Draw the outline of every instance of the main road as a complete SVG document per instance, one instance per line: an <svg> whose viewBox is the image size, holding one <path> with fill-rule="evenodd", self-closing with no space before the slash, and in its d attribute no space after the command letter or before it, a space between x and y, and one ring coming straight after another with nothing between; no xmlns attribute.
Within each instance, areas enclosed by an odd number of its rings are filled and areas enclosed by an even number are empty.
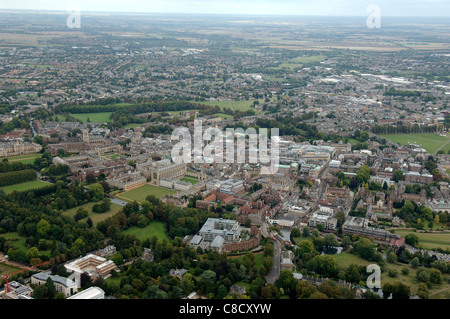
<svg viewBox="0 0 450 319"><path fill-rule="evenodd" d="M281 244L277 241L279 240L275 240L274 243L273 265L272 269L266 277L266 282L274 284L279 277L280 275L280 268L281 248Z"/></svg>

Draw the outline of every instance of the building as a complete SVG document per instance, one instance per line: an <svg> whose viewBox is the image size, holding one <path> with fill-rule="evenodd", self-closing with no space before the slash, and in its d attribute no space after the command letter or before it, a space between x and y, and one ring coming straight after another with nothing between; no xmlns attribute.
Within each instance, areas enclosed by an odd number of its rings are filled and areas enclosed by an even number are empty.
<svg viewBox="0 0 450 319"><path fill-rule="evenodd" d="M67 298L68 299L92 299L90 300L99 299L105 299L105 293L101 288L93 286L86 289L72 296Z"/></svg>
<svg viewBox="0 0 450 319"><path fill-rule="evenodd" d="M35 143L27 142L23 142L20 140L17 140L13 141L8 141L0 142L0 157L6 157L22 155L37 153L41 151L42 147L41 145Z"/></svg>
<svg viewBox="0 0 450 319"><path fill-rule="evenodd" d="M323 225L324 229L333 230L335 230L337 226L337 219L333 217L334 213L334 211L331 207L320 206L319 210L312 215L309 219L308 222L308 226L312 227L316 227L320 224Z"/></svg>
<svg viewBox="0 0 450 319"><path fill-rule="evenodd" d="M202 227L199 232L199 236L200 236L206 241L213 241L216 236L220 236L226 241L238 241L241 231L241 229L238 222L234 220L230 220L219 218L220 219L214 218L208 218L204 225Z"/></svg>
<svg viewBox="0 0 450 319"><path fill-rule="evenodd" d="M32 299L33 289L30 287L23 285L20 283L16 281L12 281L8 283L9 287L9 292L4 294L4 299Z"/></svg>
<svg viewBox="0 0 450 319"><path fill-rule="evenodd" d="M66 270L71 273L76 273L80 274L86 272L93 278L100 276L104 278L108 278L112 270L118 271L119 270L113 261L93 254L90 254L86 256L78 259L65 265Z"/></svg>
<svg viewBox="0 0 450 319"><path fill-rule="evenodd" d="M116 187L125 191L142 186L146 184L146 178L142 177L139 173L134 173L132 174L124 174L120 176L114 178L108 179L106 181L110 186L115 187Z"/></svg>
<svg viewBox="0 0 450 319"><path fill-rule="evenodd" d="M58 275L53 276L50 271L46 272L40 272L35 274L31 276L31 284L40 285L45 285L49 277L53 281L55 288L57 292L61 292L67 297L72 295L78 291L77 285L75 281Z"/></svg>

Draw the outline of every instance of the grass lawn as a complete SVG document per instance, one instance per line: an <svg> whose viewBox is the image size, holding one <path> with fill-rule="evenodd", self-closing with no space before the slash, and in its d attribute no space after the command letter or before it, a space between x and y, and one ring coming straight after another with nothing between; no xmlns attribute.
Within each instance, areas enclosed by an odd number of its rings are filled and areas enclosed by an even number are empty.
<svg viewBox="0 0 450 319"><path fill-rule="evenodd" d="M4 275L5 274L10 274L16 271L20 270L20 268L6 264L2 263L0 263L0 276Z"/></svg>
<svg viewBox="0 0 450 319"><path fill-rule="evenodd" d="M83 122L87 122L88 117L91 123L92 122L110 122L110 116L113 112L100 112L96 113L79 113L71 114L71 116ZM65 114L59 114L61 115L57 115L59 120L61 121L65 121L67 115Z"/></svg>
<svg viewBox="0 0 450 319"><path fill-rule="evenodd" d="M90 217L93 223L94 227L101 221L102 221L116 214L121 210L122 206L119 205L114 203L111 203L111 209L104 213L96 213L92 212L92 208L96 203L91 202L83 205L72 208L63 212L62 214L66 216L74 217L78 209L83 207L84 208L89 212L88 217L87 217L81 220L86 220Z"/></svg>
<svg viewBox="0 0 450 319"><path fill-rule="evenodd" d="M191 177L184 177L179 179L181 180L179 181L188 182L194 185L198 183L199 182L200 182L199 180Z"/></svg>
<svg viewBox="0 0 450 319"><path fill-rule="evenodd" d="M124 128L133 129L142 125L143 124L135 123L131 123L126 125L125 124Z"/></svg>
<svg viewBox="0 0 450 319"><path fill-rule="evenodd" d="M161 187L154 186L147 184L140 187L118 194L117 197L128 201L132 201L143 202L148 195L153 195L158 198L160 198L165 195L174 195L177 191Z"/></svg>
<svg viewBox="0 0 450 319"><path fill-rule="evenodd" d="M213 115L216 117L219 117L223 119L233 119L233 116L228 114L221 113L217 113Z"/></svg>
<svg viewBox="0 0 450 319"><path fill-rule="evenodd" d="M402 237L406 237L408 234L413 233L418 236L419 240L418 246L427 249L436 249L434 248L450 249L450 233L427 233L415 232L412 230L405 230L398 229L394 230L390 230Z"/></svg>
<svg viewBox="0 0 450 319"><path fill-rule="evenodd" d="M29 249L27 248L26 243L26 238L24 237L19 236L17 232L11 232L4 234L0 234L0 237L4 237L6 240L11 242L14 246L15 247L25 252Z"/></svg>
<svg viewBox="0 0 450 319"><path fill-rule="evenodd" d="M213 101L201 102L201 104L203 104L211 106L219 106L222 110L226 108L230 108L234 110L246 111L251 110L255 110L256 114L259 115L264 114L264 112L260 110L256 110L252 107L255 100L242 100L238 101ZM259 104L263 104L265 99L259 99Z"/></svg>
<svg viewBox="0 0 450 319"><path fill-rule="evenodd" d="M415 133L411 134L397 134L379 135L380 137L385 138L391 141L402 145L406 145L410 143L418 144L430 153L432 154L445 144L450 141L450 139L447 137L440 136L433 133ZM442 149L447 153L450 148L450 142Z"/></svg>
<svg viewBox="0 0 450 319"><path fill-rule="evenodd" d="M37 158L41 157L42 154L38 153L33 153L35 154L30 154L17 156L7 157L8 161L11 162L21 162L25 164L31 164L35 162L33 161ZM1 160L3 160L3 158L0 159Z"/></svg>
<svg viewBox="0 0 450 319"><path fill-rule="evenodd" d="M408 265L399 263L392 263L386 262L386 271L381 273L381 285L387 282L392 283L396 281L400 281L410 286L412 294L416 294L418 290L420 284L416 277L417 270ZM332 255L335 259L340 268L346 268L352 264L366 266L373 263L363 259L355 255L344 252L340 254ZM447 284L447 279L445 273L442 276L442 284L438 285L437 284L433 284L430 290L430 297L434 299L442 298L450 294L450 285ZM396 269L398 273L398 277L389 277L388 273L389 269ZM402 274L402 268L407 268L410 272L406 275ZM434 292L437 296L431 296Z"/></svg>
<svg viewBox="0 0 450 319"><path fill-rule="evenodd" d="M10 194L14 191L24 191L28 190L41 188L50 185L51 183L46 182L39 180L33 180L35 181L31 181L17 184L5 186L0 188L0 190L3 190L6 194Z"/></svg>
<svg viewBox="0 0 450 319"><path fill-rule="evenodd" d="M255 258L254 259L255 265L258 266L258 267L263 265L263 261L264 255L261 251L261 253L254 253ZM245 255L241 255L243 256L235 257L230 257L228 258L232 258L237 261L238 259L241 263L242 262Z"/></svg>
<svg viewBox="0 0 450 319"><path fill-rule="evenodd" d="M132 227L122 233L126 234L130 234L134 235L139 239L142 241L148 238L150 239L154 236L156 236L157 237L159 242L165 239L169 240L169 238L166 233L165 230L165 226L163 223L159 222L152 222L147 226L143 228L136 227Z"/></svg>

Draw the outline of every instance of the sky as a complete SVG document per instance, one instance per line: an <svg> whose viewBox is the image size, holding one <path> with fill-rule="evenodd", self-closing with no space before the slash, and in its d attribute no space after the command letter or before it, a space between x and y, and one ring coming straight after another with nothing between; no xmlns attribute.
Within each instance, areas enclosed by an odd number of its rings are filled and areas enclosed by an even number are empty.
<svg viewBox="0 0 450 319"><path fill-rule="evenodd" d="M370 5L378 5L382 16L404 16L408 17L431 16L450 16L450 0L18 0L14 1L6 0L0 0L0 9L45 10L68 11L78 7L81 12L101 11L105 12L131 12L154 13L192 13L215 14L232 14L283 15L314 15L337 16L369 16L368 9Z"/></svg>

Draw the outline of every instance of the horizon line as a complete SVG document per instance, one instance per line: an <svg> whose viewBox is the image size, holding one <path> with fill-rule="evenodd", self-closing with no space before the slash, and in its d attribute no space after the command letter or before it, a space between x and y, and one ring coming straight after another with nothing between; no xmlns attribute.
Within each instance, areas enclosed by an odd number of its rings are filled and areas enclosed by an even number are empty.
<svg viewBox="0 0 450 319"><path fill-rule="evenodd" d="M91 14L102 14L145 15L157 14L158 15L184 15L221 16L259 16L282 17L343 17L354 17L356 18L367 17L367 15L344 15L322 14L265 14L259 13L255 14L249 13L220 13L180 12L154 12L144 11L140 12L132 11L108 11L90 10L86 11L80 10L80 12ZM66 14L73 11L66 10L44 9L12 9L0 8L0 13L5 12L34 12L57 13ZM392 18L448 18L450 15L425 15L421 16L413 15L389 15L383 14L383 17Z"/></svg>

